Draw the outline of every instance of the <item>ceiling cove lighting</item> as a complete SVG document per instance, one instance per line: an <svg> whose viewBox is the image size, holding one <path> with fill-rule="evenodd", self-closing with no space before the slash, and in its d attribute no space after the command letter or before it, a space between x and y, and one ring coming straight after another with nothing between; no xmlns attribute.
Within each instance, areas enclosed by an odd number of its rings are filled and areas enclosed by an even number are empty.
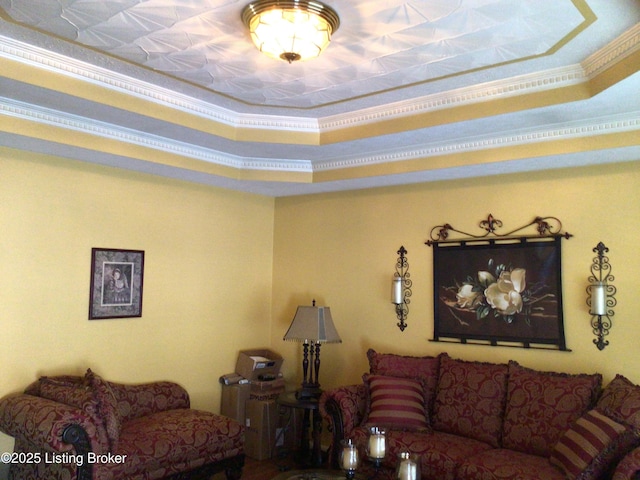
<svg viewBox="0 0 640 480"><path fill-rule="evenodd" d="M338 15L333 9L319 2L304 0L292 0L288 1L278 0L258 0L247 5L242 12L242 20L249 30L253 42L260 51L271 57L284 60L288 62L301 61L317 57L329 44L333 33L338 29L340 22Z"/></svg>

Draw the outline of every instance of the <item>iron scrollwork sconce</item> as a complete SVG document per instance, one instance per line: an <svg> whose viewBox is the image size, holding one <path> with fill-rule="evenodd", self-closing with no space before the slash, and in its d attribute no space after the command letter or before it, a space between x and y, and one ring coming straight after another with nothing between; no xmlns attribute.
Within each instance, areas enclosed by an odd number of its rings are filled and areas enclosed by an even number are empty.
<svg viewBox="0 0 640 480"><path fill-rule="evenodd" d="M613 308L617 303L615 296L617 290L615 286L610 283L615 279L611 272L611 267L607 254L609 250L601 241L592 251L598 254L593 260L591 267L591 274L588 279L590 284L586 290L588 295L586 304L590 307L589 311L592 316L591 323L594 335L598 338L592 340L599 350L603 350L610 342L603 338L608 335L612 324L611 318L614 314Z"/></svg>
<svg viewBox="0 0 640 480"><path fill-rule="evenodd" d="M406 257L407 251L402 245L397 252L399 256L396 263L396 271L394 274L392 286L392 302L395 306L396 314L399 321L397 325L402 332L407 327L406 320L409 311L408 306L410 302L412 282L408 271L409 265Z"/></svg>

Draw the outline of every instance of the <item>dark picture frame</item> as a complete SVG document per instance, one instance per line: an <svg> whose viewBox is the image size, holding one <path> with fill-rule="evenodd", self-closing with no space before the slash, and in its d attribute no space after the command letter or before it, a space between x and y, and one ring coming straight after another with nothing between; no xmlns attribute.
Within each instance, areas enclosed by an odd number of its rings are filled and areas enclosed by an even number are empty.
<svg viewBox="0 0 640 480"><path fill-rule="evenodd" d="M493 240L466 242L447 242L434 244L434 341L451 341L532 348L555 348L567 351L563 322L561 252L561 236L546 238L519 237L506 240Z"/></svg>
<svg viewBox="0 0 640 480"><path fill-rule="evenodd" d="M144 264L144 251L103 248L92 248L91 263L91 279L89 309L89 320L119 318L142 317L142 307Z"/></svg>

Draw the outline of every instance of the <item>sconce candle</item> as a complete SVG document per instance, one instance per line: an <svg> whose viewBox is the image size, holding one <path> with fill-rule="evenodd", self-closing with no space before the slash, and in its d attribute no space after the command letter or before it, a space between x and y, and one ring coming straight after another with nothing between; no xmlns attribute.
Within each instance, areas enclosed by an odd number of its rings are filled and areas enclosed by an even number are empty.
<svg viewBox="0 0 640 480"><path fill-rule="evenodd" d="M588 295L587 300L590 315L592 316L591 323L592 330L596 337L593 341L599 350L603 350L610 343L605 338L609 333L612 323L611 317L614 315L614 308L617 303L615 296L617 290L612 283L615 279L611 272L612 268L608 256L609 250L602 241L592 250L598 254L593 260L591 267L591 274L588 279L589 283L587 290Z"/></svg>
<svg viewBox="0 0 640 480"><path fill-rule="evenodd" d="M402 245L397 252L399 256L396 263L396 271L393 278L392 287L391 301L395 306L396 316L399 321L397 325L402 332L407 327L406 320L409 310L408 305L410 302L412 282L408 271L409 265L406 257L407 251Z"/></svg>
<svg viewBox="0 0 640 480"><path fill-rule="evenodd" d="M397 276L393 278L392 285L392 303L398 305L402 304L403 302L402 287L402 283L403 279Z"/></svg>
<svg viewBox="0 0 640 480"><path fill-rule="evenodd" d="M593 315L606 315L606 284L603 282L597 282L591 286L591 309L590 313Z"/></svg>

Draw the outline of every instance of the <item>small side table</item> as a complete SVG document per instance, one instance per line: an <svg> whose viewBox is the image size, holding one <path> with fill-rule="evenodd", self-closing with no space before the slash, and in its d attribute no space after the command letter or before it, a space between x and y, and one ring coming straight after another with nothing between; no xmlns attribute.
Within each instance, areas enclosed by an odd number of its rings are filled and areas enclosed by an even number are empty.
<svg viewBox="0 0 640 480"><path fill-rule="evenodd" d="M281 394L278 398L277 402L279 409L299 409L303 410L303 418L299 444L298 460L302 467L318 467L322 466L323 462L321 446L322 420L319 409L319 403L318 399L297 399L294 391ZM311 448L309 437L311 427Z"/></svg>

